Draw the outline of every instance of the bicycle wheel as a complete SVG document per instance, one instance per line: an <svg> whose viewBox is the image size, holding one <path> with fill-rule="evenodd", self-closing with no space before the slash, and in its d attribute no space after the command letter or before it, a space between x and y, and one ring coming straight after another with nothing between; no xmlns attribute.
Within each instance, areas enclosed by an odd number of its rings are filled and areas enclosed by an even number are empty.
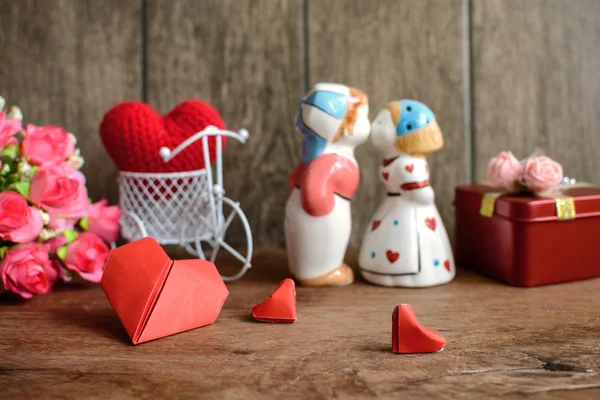
<svg viewBox="0 0 600 400"><path fill-rule="evenodd" d="M124 238L129 241L137 240L148 236L144 223L138 215L132 212L123 209L121 212L120 222L121 228L121 233Z"/></svg>
<svg viewBox="0 0 600 400"><path fill-rule="evenodd" d="M233 281L242 277L251 266L251 261L253 249L253 242L250 227L246 217L238 203L228 198L221 198L222 204L222 211L221 222L214 227L209 234L206 234L206 227L200 227L192 250L186 246L186 248L190 253L195 254L199 257L215 263L218 254L222 250L232 256L228 258L227 267L227 271L220 269L221 276L224 281ZM227 242L229 238L234 243L235 248ZM232 273L231 269L238 272Z"/></svg>

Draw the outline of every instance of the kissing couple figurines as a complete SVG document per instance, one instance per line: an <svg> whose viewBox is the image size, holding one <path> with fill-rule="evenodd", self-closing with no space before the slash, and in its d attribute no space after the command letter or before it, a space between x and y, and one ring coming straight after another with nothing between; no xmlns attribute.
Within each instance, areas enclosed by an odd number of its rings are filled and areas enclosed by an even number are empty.
<svg viewBox="0 0 600 400"><path fill-rule="evenodd" d="M379 112L371 127L368 117L368 98L363 92L343 85L328 83L317 83L301 101L296 126L303 139L302 160L289 177L289 196L285 213L285 232L290 270L299 284L307 286L340 286L352 283L354 279L352 269L343 263L351 231L350 200L358 186L359 172L353 149L367 140L372 127L371 140L384 159L379 173L387 194L368 226L359 255L360 272L367 281L384 286L424 287L446 283L453 279L455 273L452 252L446 231L434 202L434 193L429 183L429 170L426 157L443 147L443 136L433 113L426 105L413 100L395 101Z"/></svg>

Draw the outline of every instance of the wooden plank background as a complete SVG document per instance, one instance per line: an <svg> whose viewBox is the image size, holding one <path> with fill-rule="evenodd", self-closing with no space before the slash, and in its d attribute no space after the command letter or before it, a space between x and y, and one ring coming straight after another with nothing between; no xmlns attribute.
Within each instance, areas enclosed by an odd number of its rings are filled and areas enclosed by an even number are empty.
<svg viewBox="0 0 600 400"><path fill-rule="evenodd" d="M116 169L99 143L98 128L104 112L119 101L144 99L163 113L185 98L196 97L216 105L231 129L248 128L251 136L246 145L231 144L224 152L227 196L240 201L252 225L256 247L284 247L282 217L286 199L287 176L299 158L299 141L293 126L298 99L315 81L336 80L362 89L369 94L372 116L391 99L414 98L428 103L436 113L446 139L446 148L431 157L432 180L441 214L451 232L453 224L452 194L456 184L482 178L488 158L506 148L524 157L538 145L565 166L565 173L580 180L600 182L600 76L600 3L596 0L428 0L416 2L407 0L366 2L359 0L201 0L112 0L101 2L90 0L0 0L0 94L23 109L27 123L62 125L79 137L91 196L117 202ZM353 202L354 225L351 246L359 246L364 227L384 193L377 177L378 156L367 143L356 153L362 168L362 184ZM242 244L240 232L232 231L232 242Z"/></svg>
<svg viewBox="0 0 600 400"><path fill-rule="evenodd" d="M101 2L75 0L32 0L12 1L0 0L0 94L7 99L8 104L18 105L22 109L25 123L61 125L78 137L78 143L86 162L83 171L88 179L89 195L95 199L106 197L113 203L118 201L116 182L117 170L102 147L98 132L98 128L104 113L114 104L123 100L141 98L142 77L141 70L141 30L140 3L135 1L110 0Z"/></svg>

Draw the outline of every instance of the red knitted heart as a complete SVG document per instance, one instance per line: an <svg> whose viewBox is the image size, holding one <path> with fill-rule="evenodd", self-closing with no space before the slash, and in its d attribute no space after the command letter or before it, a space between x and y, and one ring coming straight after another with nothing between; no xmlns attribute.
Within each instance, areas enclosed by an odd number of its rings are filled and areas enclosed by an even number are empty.
<svg viewBox="0 0 600 400"><path fill-rule="evenodd" d="M203 169L205 165L201 141L194 143L167 163L163 161L159 154L159 149L164 146L172 150L189 137L210 125L223 129L224 123L218 112L208 104L198 100L190 99L181 103L164 116L159 115L151 106L137 101L120 103L114 107L105 115L100 127L100 135L104 146L119 170L135 172L177 172ZM209 139L210 157L212 163L215 156L215 141L213 137ZM223 146L227 142L223 136Z"/></svg>

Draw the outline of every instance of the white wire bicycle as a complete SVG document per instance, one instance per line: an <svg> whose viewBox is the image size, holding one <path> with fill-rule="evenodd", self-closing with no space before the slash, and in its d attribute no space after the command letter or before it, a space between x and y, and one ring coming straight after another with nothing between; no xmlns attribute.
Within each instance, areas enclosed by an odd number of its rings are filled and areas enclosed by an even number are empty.
<svg viewBox="0 0 600 400"><path fill-rule="evenodd" d="M251 266L253 246L252 236L249 224L240 204L224 196L222 156L222 136L233 138L244 144L248 137L248 131L244 129L237 132L219 129L213 126L208 127L190 137L172 150L166 147L160 148L160 156L167 163L189 146L198 141L202 141L205 169L173 173L142 173L121 171L118 178L121 215L121 234L126 240L131 241L148 236L154 237L161 245L177 244L184 248L192 255L214 262L220 249L224 249L242 263L240 270L231 276L222 276L224 281L232 281L241 278ZM245 235L246 247L242 252L235 249L225 241L226 232L236 217L241 222ZM216 159L216 182L214 184L208 137L215 137Z"/></svg>

